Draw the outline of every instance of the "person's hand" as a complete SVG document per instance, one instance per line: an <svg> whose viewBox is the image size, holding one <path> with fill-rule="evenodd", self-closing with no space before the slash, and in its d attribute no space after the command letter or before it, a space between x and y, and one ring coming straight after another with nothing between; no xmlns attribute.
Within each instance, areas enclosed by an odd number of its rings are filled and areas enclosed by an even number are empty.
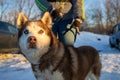
<svg viewBox="0 0 120 80"><path fill-rule="evenodd" d="M81 19L77 18L77 20L76 18L72 25L75 29L76 28L77 33L80 34L80 25L81 25L83 21Z"/></svg>
<svg viewBox="0 0 120 80"><path fill-rule="evenodd" d="M52 12L51 17L52 15L53 20L59 17L62 17L63 16L62 12L58 9L54 9Z"/></svg>

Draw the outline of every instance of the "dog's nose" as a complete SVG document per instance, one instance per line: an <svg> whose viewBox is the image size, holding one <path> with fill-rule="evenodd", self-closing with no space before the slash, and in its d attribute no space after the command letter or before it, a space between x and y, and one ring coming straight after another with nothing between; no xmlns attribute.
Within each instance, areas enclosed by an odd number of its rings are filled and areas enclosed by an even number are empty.
<svg viewBox="0 0 120 80"><path fill-rule="evenodd" d="M31 43L36 43L36 41L37 41L35 36L31 36L28 38L28 42Z"/></svg>

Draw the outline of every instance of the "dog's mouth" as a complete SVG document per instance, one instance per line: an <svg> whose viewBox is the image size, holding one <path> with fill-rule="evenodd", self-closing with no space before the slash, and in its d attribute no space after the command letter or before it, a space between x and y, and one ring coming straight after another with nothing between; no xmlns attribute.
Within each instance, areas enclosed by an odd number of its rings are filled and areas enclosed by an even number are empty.
<svg viewBox="0 0 120 80"><path fill-rule="evenodd" d="M35 43L28 43L28 49L36 49L37 47Z"/></svg>

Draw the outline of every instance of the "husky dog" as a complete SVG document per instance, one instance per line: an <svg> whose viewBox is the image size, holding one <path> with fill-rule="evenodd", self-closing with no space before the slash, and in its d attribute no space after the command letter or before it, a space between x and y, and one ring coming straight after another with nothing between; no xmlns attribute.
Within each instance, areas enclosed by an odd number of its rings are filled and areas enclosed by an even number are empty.
<svg viewBox="0 0 120 80"><path fill-rule="evenodd" d="M26 58L31 64L33 72L37 80L87 80L88 78L92 78L92 80L99 80L100 76L101 68L101 64L98 52L93 48L89 46L84 46L77 48L76 48L72 46L67 46L63 44L60 42L59 41L52 32L51 30L52 20L50 14L47 12L46 12L41 19L42 20L31 21L24 15L21 12L19 15L17 21L17 25L21 26L20 27L18 35L18 41L19 47L21 51Z"/></svg>

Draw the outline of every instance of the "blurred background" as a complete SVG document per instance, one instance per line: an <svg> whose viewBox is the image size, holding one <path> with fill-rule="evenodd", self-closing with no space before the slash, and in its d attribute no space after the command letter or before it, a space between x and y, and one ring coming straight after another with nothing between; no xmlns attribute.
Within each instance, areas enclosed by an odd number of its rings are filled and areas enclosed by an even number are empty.
<svg viewBox="0 0 120 80"><path fill-rule="evenodd" d="M86 30L84 31L89 31L102 34L109 34L113 26L114 25L120 21L120 0L84 0L85 9L86 19L84 23L81 28L81 31ZM14 25L16 25L16 19L18 15L18 13L22 12L28 16L30 18L28 19L33 19L35 20L40 18L40 13L41 13L39 9L37 7L34 0L0 0L0 21L3 21L8 22Z"/></svg>
<svg viewBox="0 0 120 80"><path fill-rule="evenodd" d="M81 26L81 31L87 31L99 34L104 34L108 35L110 34L112 29L115 24L119 23L120 19L120 0L84 0L85 12L86 18L84 22ZM10 24L6 26L11 26L16 27L16 20L20 12L24 13L30 20L36 20L40 19L41 15L41 11L38 8L35 3L35 0L0 0L0 28L2 28L3 27L2 22L8 22L4 24L7 24ZM0 35L0 40L3 40L3 41L1 41L0 45L2 45L2 47L5 45L8 45L9 48L12 45L16 46L17 44L17 30L16 32L11 28L6 29L8 30L7 34L9 34L6 39L2 38L5 37L7 36L3 36L3 37ZM9 42L12 41L16 43ZM69 6L71 6L72 5L67 5ZM66 6L67 4L67 3L65 4ZM4 42L4 44L2 43Z"/></svg>

